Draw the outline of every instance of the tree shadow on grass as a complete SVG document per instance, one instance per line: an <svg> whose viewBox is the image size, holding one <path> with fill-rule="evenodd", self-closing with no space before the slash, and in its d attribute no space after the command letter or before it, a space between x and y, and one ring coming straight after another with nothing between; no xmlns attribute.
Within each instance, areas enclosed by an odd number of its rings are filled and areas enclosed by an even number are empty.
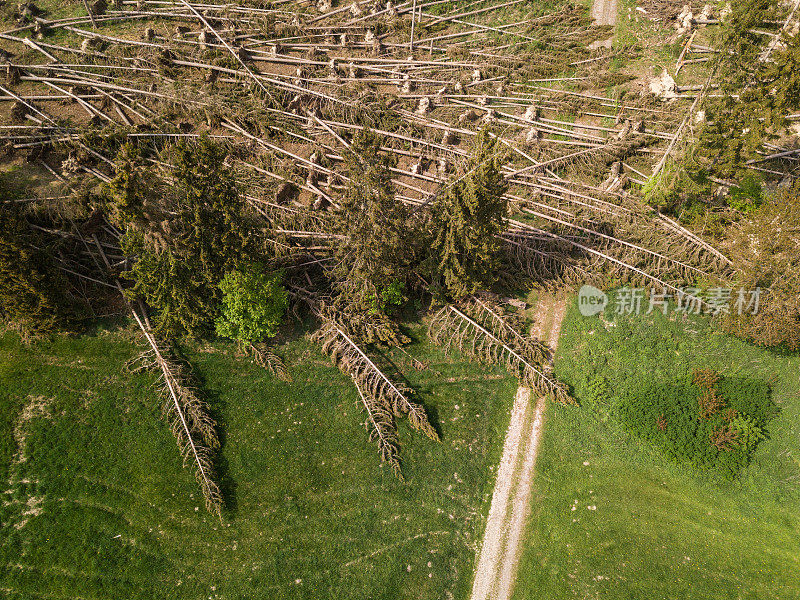
<svg viewBox="0 0 800 600"><path fill-rule="evenodd" d="M224 513L232 517L238 512L237 483L230 473L230 465L225 453L227 442L227 428L224 416L227 411L228 403L206 385L207 379L199 369L194 368L179 345L174 344L176 359L180 361L185 365L193 380L189 383L197 392L199 397L207 403L209 414L216 424L215 430L219 441L219 447L214 454L214 468L217 475L217 479L223 499Z"/></svg>
<svg viewBox="0 0 800 600"><path fill-rule="evenodd" d="M414 392L414 396L410 400L422 405L430 423L436 432L440 440L444 440L444 435L438 410L436 406L432 406L424 402L423 395L426 392L430 392L430 387L415 387L402 372L397 365L387 353L378 350L370 355L372 359L381 371L393 382L401 383L406 386Z"/></svg>

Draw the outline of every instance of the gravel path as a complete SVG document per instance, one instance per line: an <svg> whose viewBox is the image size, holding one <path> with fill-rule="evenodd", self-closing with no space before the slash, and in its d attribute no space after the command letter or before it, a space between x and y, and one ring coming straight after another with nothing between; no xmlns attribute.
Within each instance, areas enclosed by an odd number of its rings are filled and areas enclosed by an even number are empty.
<svg viewBox="0 0 800 600"><path fill-rule="evenodd" d="M503 450L472 591L471 600L508 600L512 595L523 531L530 509L533 475L545 418L546 400L543 396L537 399L535 407L531 408L530 389L520 386L517 391ZM565 299L556 300L550 297L542 297L537 303L533 336L545 341L555 351L566 306Z"/></svg>
<svg viewBox="0 0 800 600"><path fill-rule="evenodd" d="M591 11L591 16L596 25L615 25L617 21L617 12L618 14L617 0L594 0L594 1Z"/></svg>
<svg viewBox="0 0 800 600"><path fill-rule="evenodd" d="M518 387L506 436L475 576L471 600L509 600L512 596L520 553L520 547L530 507L535 466L545 421L546 400L543 396L536 400L535 406L531 407L530 389ZM566 307L566 299L543 296L537 303L533 336L548 343L553 352L556 348ZM615 25L617 21L618 5L616 0L594 0L591 15L596 25ZM604 41L594 42L591 47L611 47L613 38Z"/></svg>

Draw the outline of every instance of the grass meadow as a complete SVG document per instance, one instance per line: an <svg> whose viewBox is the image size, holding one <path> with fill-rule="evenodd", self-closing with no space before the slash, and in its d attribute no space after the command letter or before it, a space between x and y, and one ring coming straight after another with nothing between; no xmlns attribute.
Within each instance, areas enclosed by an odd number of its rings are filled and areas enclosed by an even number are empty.
<svg viewBox="0 0 800 600"><path fill-rule="evenodd" d="M544 598L550 600L596 598L614 600L651 598L704 600L797 598L800 591L800 551L797 534L800 529L800 450L800 399L797 392L800 357L760 349L715 331L704 317L676 318L672 315L582 317L574 304L565 318L555 369L584 404L578 409L551 405L537 467L532 514L515 594L515 599ZM598 374L607 377L612 392L649 383L670 384L690 374L695 367L714 368L725 376L755 379L768 383L781 412L769 423L769 437L758 446L753 462L732 482L708 473L700 474L688 466L670 462L645 443L627 434L603 411L591 405L589 384Z"/></svg>
<svg viewBox="0 0 800 600"><path fill-rule="evenodd" d="M223 523L205 511L190 469L183 469L175 441L160 417L154 374L127 372L124 364L139 353L134 334L124 328L26 346L12 332L0 336L0 475L5 480L0 539L0 596L12 599L61 598L112 599L356 599L467 598L470 586L476 546L482 533L492 489L493 467L498 461L516 383L502 373L446 356L425 342L423 332L414 328L411 355L428 363L428 370L414 370L406 354L388 355L385 360L405 373L442 435L440 444L400 427L405 484L380 465L377 449L368 441L353 385L302 335L280 347L295 381L289 385L278 380L225 345L185 347L224 437L218 466L228 504Z"/></svg>

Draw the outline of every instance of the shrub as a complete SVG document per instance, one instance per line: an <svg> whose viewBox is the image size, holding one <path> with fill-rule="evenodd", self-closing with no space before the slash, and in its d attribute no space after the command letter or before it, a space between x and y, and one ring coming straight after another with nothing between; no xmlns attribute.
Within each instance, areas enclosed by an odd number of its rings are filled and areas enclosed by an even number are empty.
<svg viewBox="0 0 800 600"><path fill-rule="evenodd" d="M755 419L751 416L744 416L738 415L730 421L730 428L737 433L737 443L749 451L754 450L758 443L766 437L763 429L757 425Z"/></svg>
<svg viewBox="0 0 800 600"><path fill-rule="evenodd" d="M692 379L693 384L699 387L711 389L719 382L720 378L719 374L712 369L697 369L693 372Z"/></svg>
<svg viewBox="0 0 800 600"><path fill-rule="evenodd" d="M592 407L597 407L603 404L607 404L612 392L612 390L607 378L601 375L597 375L587 382L585 397L588 404Z"/></svg>
<svg viewBox="0 0 800 600"><path fill-rule="evenodd" d="M756 174L749 172L743 175L740 185L731 187L728 203L731 207L743 213L748 213L758 208L763 202L763 194L761 178Z"/></svg>
<svg viewBox="0 0 800 600"><path fill-rule="evenodd" d="M369 312L372 314L385 313L391 310L391 307L401 306L407 299L404 294L405 288L405 284L399 280L395 280L390 283L381 289L380 293L373 296Z"/></svg>
<svg viewBox="0 0 800 600"><path fill-rule="evenodd" d="M222 314L216 321L216 330L219 335L242 342L253 344L275 335L287 308L287 292L281 285L283 276L281 272L269 272L259 263L244 266L227 273L219 285L222 295Z"/></svg>
<svg viewBox="0 0 800 600"><path fill-rule="evenodd" d="M614 409L614 416L627 430L650 443L671 460L688 463L700 469L714 471L728 478L735 478L750 461L759 442L766 437L765 425L776 414L776 408L770 397L769 387L761 381L722 378L713 370L699 370L694 372L691 380L671 385L651 385L622 396Z"/></svg>

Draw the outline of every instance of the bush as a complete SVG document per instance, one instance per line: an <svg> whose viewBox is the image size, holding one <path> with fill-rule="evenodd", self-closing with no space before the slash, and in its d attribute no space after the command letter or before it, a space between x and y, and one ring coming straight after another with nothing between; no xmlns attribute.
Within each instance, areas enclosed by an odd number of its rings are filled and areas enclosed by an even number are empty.
<svg viewBox="0 0 800 600"><path fill-rule="evenodd" d="M761 381L723 378L711 370L696 371L690 380L670 385L648 385L639 392L622 395L614 411L614 416L630 432L650 443L671 460L689 463L700 469L715 471L727 478L735 478L750 461L760 440L765 439L767 422L776 415L776 407L771 398L769 387Z"/></svg>
<svg viewBox="0 0 800 600"><path fill-rule="evenodd" d="M276 335L277 331L287 307L287 292L281 285L283 276L282 272L269 272L260 264L251 264L227 273L219 285L222 295L222 314L216 321L216 334L235 340L252 344Z"/></svg>
<svg viewBox="0 0 800 600"><path fill-rule="evenodd" d="M371 314L386 313L390 311L392 307L397 307L402 305L407 299L404 293L405 289L405 285L402 281L396 280L383 287L380 293L373 297L369 311Z"/></svg>
<svg viewBox="0 0 800 600"><path fill-rule="evenodd" d="M740 185L731 187L728 203L731 207L743 213L748 213L753 211L759 207L763 202L762 179L756 174L749 172L742 176Z"/></svg>
<svg viewBox="0 0 800 600"><path fill-rule="evenodd" d="M596 408L602 405L607 405L612 394L612 389L606 377L601 375L597 375L588 381L585 394L587 402L591 408Z"/></svg>

